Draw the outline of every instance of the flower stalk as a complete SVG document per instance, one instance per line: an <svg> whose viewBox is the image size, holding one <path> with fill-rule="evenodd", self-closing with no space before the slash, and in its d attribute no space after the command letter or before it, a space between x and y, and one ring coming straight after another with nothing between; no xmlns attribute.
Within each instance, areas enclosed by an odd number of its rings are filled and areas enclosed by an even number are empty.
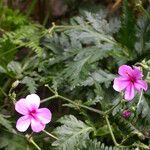
<svg viewBox="0 0 150 150"><path fill-rule="evenodd" d="M108 117L108 115L105 115L105 119L110 133L113 141L115 145L115 146L119 147L119 144L117 142L112 130Z"/></svg>
<svg viewBox="0 0 150 150"><path fill-rule="evenodd" d="M138 107L142 100L143 93L143 89L140 94L139 100L137 106Z"/></svg>
<svg viewBox="0 0 150 150"><path fill-rule="evenodd" d="M44 133L53 138L57 140L58 140L58 138L52 134L45 130L43 130Z"/></svg>
<svg viewBox="0 0 150 150"><path fill-rule="evenodd" d="M32 132L31 135L28 135L27 133L26 137L29 143L32 143L37 150L42 150L36 143L33 139L32 136Z"/></svg>
<svg viewBox="0 0 150 150"><path fill-rule="evenodd" d="M102 115L104 115L106 113L97 109L95 109L91 107L89 107L85 105L74 102L70 99L63 96L57 94L57 95L52 96L44 99L40 101L42 102L40 103L43 103L50 100L57 98L59 98L68 102L72 104L77 107L81 107L89 110L99 114Z"/></svg>

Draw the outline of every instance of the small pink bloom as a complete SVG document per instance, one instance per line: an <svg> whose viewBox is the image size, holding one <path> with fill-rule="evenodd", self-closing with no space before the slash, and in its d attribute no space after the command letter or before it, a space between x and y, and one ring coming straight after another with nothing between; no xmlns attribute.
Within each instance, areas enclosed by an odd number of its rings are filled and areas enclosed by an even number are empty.
<svg viewBox="0 0 150 150"><path fill-rule="evenodd" d="M135 94L135 89L137 92L141 92L142 89L146 91L148 88L148 84L143 80L142 79L143 75L139 68L137 67L130 68L132 67L125 65L123 65L119 67L119 72L118 70L119 76L120 77L115 78L114 81L113 87L115 90L119 92L124 91L125 93L125 94L124 98L129 101L133 99Z"/></svg>
<svg viewBox="0 0 150 150"><path fill-rule="evenodd" d="M129 118L131 115L132 114L131 111L127 110L126 110L122 112L122 116L125 118Z"/></svg>
<svg viewBox="0 0 150 150"><path fill-rule="evenodd" d="M40 100L39 96L35 94L30 94L32 95L29 95L25 98L23 98L16 102L15 106L15 110L19 113L23 115L23 116L18 119L16 124L16 128L21 132L23 132L27 130L31 123L31 127L33 131L34 132L39 132L43 130L44 130L46 124L50 122L51 120L52 115L49 109L45 108L39 108L40 104Z"/></svg>

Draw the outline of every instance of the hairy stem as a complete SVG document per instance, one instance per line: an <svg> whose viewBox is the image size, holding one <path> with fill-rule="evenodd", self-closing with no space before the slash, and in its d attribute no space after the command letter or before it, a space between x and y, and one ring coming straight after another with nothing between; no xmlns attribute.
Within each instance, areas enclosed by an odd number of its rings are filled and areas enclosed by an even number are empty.
<svg viewBox="0 0 150 150"><path fill-rule="evenodd" d="M55 95L48 98L41 100L41 103L48 101L52 99L59 98L68 102L72 104L77 107L81 107L89 110L99 114L101 115L105 115L105 112L101 111L97 109L95 109L91 107L85 106L87 105L79 104L70 99L65 97L58 94L57 91L55 91L47 85L44 86L48 87L48 89Z"/></svg>
<svg viewBox="0 0 150 150"><path fill-rule="evenodd" d="M32 136L32 132L31 135L26 135L26 137L30 144L31 142L37 150L42 150L35 142L31 136Z"/></svg>
<svg viewBox="0 0 150 150"><path fill-rule="evenodd" d="M56 27L55 23L53 21L52 26L48 31L49 34L51 34Z"/></svg>
<svg viewBox="0 0 150 150"><path fill-rule="evenodd" d="M105 114L109 114L110 113L118 106L123 102L121 101L118 102L118 103L111 108L105 112Z"/></svg>
<svg viewBox="0 0 150 150"><path fill-rule="evenodd" d="M58 95L58 98L62 99L69 102L74 105L77 106L90 110L97 113L101 115L104 115L104 112L93 108L92 107L88 107L88 106L82 104L78 104L75 102L74 102L68 98Z"/></svg>
<svg viewBox="0 0 150 150"><path fill-rule="evenodd" d="M117 142L112 130L109 120L107 115L105 115L105 119L108 127L113 141L115 145L115 146L119 146L119 144Z"/></svg>
<svg viewBox="0 0 150 150"><path fill-rule="evenodd" d="M54 96L49 97L42 100L41 101L40 103L44 103L45 102L53 99L58 98L58 95L54 95Z"/></svg>
<svg viewBox="0 0 150 150"><path fill-rule="evenodd" d="M138 107L142 100L143 93L143 89L140 94L140 96L137 106Z"/></svg>
<svg viewBox="0 0 150 150"><path fill-rule="evenodd" d="M129 135L128 134L126 138L122 140L121 144L124 144L128 139L134 135L135 134L131 133Z"/></svg>
<svg viewBox="0 0 150 150"><path fill-rule="evenodd" d="M35 146L37 150L41 150L41 149L31 138L30 142Z"/></svg>
<svg viewBox="0 0 150 150"><path fill-rule="evenodd" d="M49 97L42 100L41 99L41 103L51 100L57 98L59 98L68 102L72 104L77 107L81 107L89 110L99 114L102 115L104 115L106 113L97 109L95 109L91 107L89 107L85 105L74 102L70 99L62 96L60 95L55 95L50 97Z"/></svg>
<svg viewBox="0 0 150 150"><path fill-rule="evenodd" d="M58 140L58 138L52 134L48 132L45 130L42 131L45 133L49 136L57 140Z"/></svg>
<svg viewBox="0 0 150 150"><path fill-rule="evenodd" d="M54 95L58 95L57 91L55 91L47 84L44 86L47 87Z"/></svg>

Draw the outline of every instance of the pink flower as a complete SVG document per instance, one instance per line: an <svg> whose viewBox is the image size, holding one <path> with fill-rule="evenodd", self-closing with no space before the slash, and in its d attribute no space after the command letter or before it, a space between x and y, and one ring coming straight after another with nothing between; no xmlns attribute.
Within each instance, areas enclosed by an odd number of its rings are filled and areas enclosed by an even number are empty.
<svg viewBox="0 0 150 150"><path fill-rule="evenodd" d="M122 116L125 118L129 118L131 115L132 114L131 111L127 110L126 110L122 112Z"/></svg>
<svg viewBox="0 0 150 150"><path fill-rule="evenodd" d="M141 92L142 89L146 91L148 88L148 84L143 80L142 79L143 75L139 68L137 67L130 68L132 67L125 65L123 65L119 67L119 71L118 72L120 76L114 79L114 81L113 88L117 91L119 92L124 91L125 93L124 98L129 101L133 99L135 94L135 91L140 92Z"/></svg>
<svg viewBox="0 0 150 150"><path fill-rule="evenodd" d="M46 124L50 122L51 120L52 115L49 109L45 108L39 108L40 104L40 100L39 96L35 94L30 94L32 95L29 95L25 98L23 98L16 102L15 106L15 110L19 113L23 115L23 116L18 119L16 124L16 128L21 132L23 132L27 130L31 123L31 127L33 131L34 132L39 132L43 130L44 130Z"/></svg>

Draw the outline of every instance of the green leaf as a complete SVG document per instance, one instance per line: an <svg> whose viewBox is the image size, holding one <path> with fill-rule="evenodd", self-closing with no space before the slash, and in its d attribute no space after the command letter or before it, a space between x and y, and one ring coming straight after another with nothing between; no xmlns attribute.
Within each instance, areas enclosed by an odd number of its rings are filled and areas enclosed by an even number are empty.
<svg viewBox="0 0 150 150"><path fill-rule="evenodd" d="M57 121L63 124L62 126L58 127L54 130L54 135L55 133L58 138L59 139L55 141L52 145L56 147L60 150L76 150L76 148L80 146L81 147L85 147L86 140L90 139L89 138L89 133L94 130L93 128L87 125L83 122L79 120L77 120L74 116L70 115L69 116L65 116Z"/></svg>
<svg viewBox="0 0 150 150"><path fill-rule="evenodd" d="M136 38L135 25L136 24L135 21L135 17L133 13L131 8L130 8L128 0L124 0L123 3L123 11L122 9L123 13L121 22L121 26L118 36L119 34L118 38L119 36L119 42L124 46L128 47L130 49L129 53L132 53L133 51Z"/></svg>
<svg viewBox="0 0 150 150"><path fill-rule="evenodd" d="M4 134L0 137L0 146L1 150L2 148L6 150L26 150L27 148L27 144L26 140L18 135L14 135Z"/></svg>
<svg viewBox="0 0 150 150"><path fill-rule="evenodd" d="M96 97L94 98L96 99L89 99L85 102L83 104L88 106L97 105L95 104L100 103L103 98L104 97L98 96Z"/></svg>
<svg viewBox="0 0 150 150"><path fill-rule="evenodd" d="M105 126L99 128L96 132L96 136L104 136L108 134L110 134L109 130L107 125L103 125Z"/></svg>
<svg viewBox="0 0 150 150"><path fill-rule="evenodd" d="M107 146L106 144L96 140L96 139L92 140L88 140L86 144L86 147L81 150L116 150L118 149L114 146L109 146L111 145Z"/></svg>
<svg viewBox="0 0 150 150"><path fill-rule="evenodd" d="M7 73L7 69L1 66L0 67L0 73Z"/></svg>
<svg viewBox="0 0 150 150"><path fill-rule="evenodd" d="M149 103L148 103L146 98L143 96L141 101L137 107L137 113L139 116L140 114L143 119L144 119L142 123L146 124L150 124L150 114L149 116L150 112L150 107Z"/></svg>
<svg viewBox="0 0 150 150"><path fill-rule="evenodd" d="M140 139L144 139L145 138L142 132L133 125L131 124L133 123L131 123L127 120L121 116L120 117L120 113L116 114L113 118L116 124L122 133L126 135L128 134L137 135Z"/></svg>
<svg viewBox="0 0 150 150"><path fill-rule="evenodd" d="M73 85L75 85L79 82L81 78L81 74L84 75L84 73L85 69L84 71L85 63L88 61L89 57L88 57L85 58L78 61L73 62L67 65L67 67L64 71L64 76L65 78L69 78L70 82L72 82Z"/></svg>
<svg viewBox="0 0 150 150"><path fill-rule="evenodd" d="M11 132L13 132L13 128L10 122L11 121L9 121L6 119L5 119L4 115L0 114L0 124L10 131Z"/></svg>
<svg viewBox="0 0 150 150"><path fill-rule="evenodd" d="M20 63L15 61L11 61L7 66L7 68L8 72L13 73L11 74L18 76L16 77L21 77L22 75L22 68Z"/></svg>
<svg viewBox="0 0 150 150"><path fill-rule="evenodd" d="M109 87L109 86L111 82L115 77L116 76L110 73L111 72L105 71L100 69L100 70L94 72L90 74L90 76L82 83L84 86L88 86L86 85L90 86L96 83L101 83L99 84L104 83L105 83L105 86L108 87Z"/></svg>
<svg viewBox="0 0 150 150"><path fill-rule="evenodd" d="M15 30L26 24L28 24L27 18L23 15L17 10L14 10L13 8L13 10L7 7L4 7L0 6L0 27L5 30L7 31L14 30Z"/></svg>
<svg viewBox="0 0 150 150"><path fill-rule="evenodd" d="M25 76L21 81L21 83L25 84L28 88L28 91L31 93L36 93L37 87L38 86L33 78L29 77L30 76Z"/></svg>
<svg viewBox="0 0 150 150"><path fill-rule="evenodd" d="M137 52L141 55L144 53L149 52L150 45L150 41L149 37L150 33L150 24L149 19L146 14L145 15L140 17L139 19L138 17L136 28L136 39L137 39L135 44L135 48ZM150 13L150 7L146 10L149 15Z"/></svg>
<svg viewBox="0 0 150 150"><path fill-rule="evenodd" d="M13 44L20 47L27 47L34 51L40 56L42 55L42 48L40 46L40 38L45 35L41 32L42 27L41 29L39 26L32 24L30 25L23 26L15 31L11 32L7 32L2 36L3 40L10 40L12 44Z"/></svg>
<svg viewBox="0 0 150 150"><path fill-rule="evenodd" d="M150 147L139 141L139 142L132 144L138 147L146 150L150 150Z"/></svg>
<svg viewBox="0 0 150 150"><path fill-rule="evenodd" d="M0 38L0 65L6 68L7 64L14 59L15 55L17 51L15 44L13 44L11 39L5 38L7 39L3 38Z"/></svg>

